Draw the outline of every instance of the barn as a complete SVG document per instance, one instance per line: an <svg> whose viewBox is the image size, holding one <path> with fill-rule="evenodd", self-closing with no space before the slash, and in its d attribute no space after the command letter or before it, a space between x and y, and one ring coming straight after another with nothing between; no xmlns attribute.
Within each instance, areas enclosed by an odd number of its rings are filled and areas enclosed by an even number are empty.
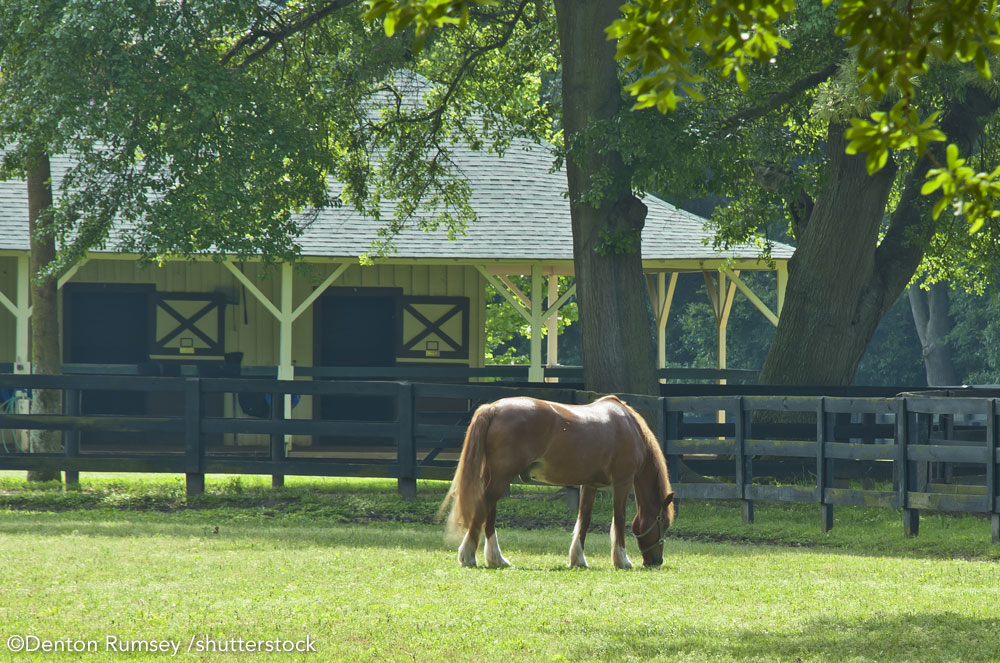
<svg viewBox="0 0 1000 663"><path fill-rule="evenodd" d="M302 262L265 270L261 262L201 259L168 261L159 266L142 266L136 257L109 249L93 251L60 279L60 323L63 364L77 365L135 364L167 375L181 367L275 367L280 378L291 379L304 367L368 367L384 377L409 366L483 367L486 282L492 283L524 317L534 331L553 324L561 306L574 292L555 297L556 276L573 274L571 231L564 170L552 170L553 156L547 148L525 141L515 141L503 155L458 146L454 154L456 166L469 182L472 206L478 218L462 236L449 240L445 231L406 230L395 240L396 253L362 266L357 257L370 249L379 223L345 206L303 216ZM665 366L665 326L678 273L702 272L719 329L719 368L725 368L725 331L729 311L737 291L748 298L775 324L781 308L791 246L774 245L771 263L761 260L759 246L738 246L726 253L714 251L703 219L648 194L644 199L649 211L643 235L643 264L660 333L659 366ZM0 182L0 365L14 372L30 372L29 337L27 194L24 181ZM776 270L777 310L771 311L738 275L749 270ZM544 380L540 333L532 334L530 381ZM53 158L55 186L70 163L64 158ZM509 279L513 275L530 275L530 289L524 293ZM548 357L558 359L557 335L549 337ZM383 217L393 214L391 202L382 211Z"/></svg>

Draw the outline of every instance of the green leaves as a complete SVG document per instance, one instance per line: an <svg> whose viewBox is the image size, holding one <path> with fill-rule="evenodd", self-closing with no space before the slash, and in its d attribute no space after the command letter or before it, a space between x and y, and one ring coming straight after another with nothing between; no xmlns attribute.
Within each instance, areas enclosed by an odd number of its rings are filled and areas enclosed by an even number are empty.
<svg viewBox="0 0 1000 663"><path fill-rule="evenodd" d="M937 126L939 113L931 113L922 120L916 106L917 80L929 71L931 61L970 63L982 79L991 79L990 55L1000 54L1000 0L930 0L901 3L896 0L842 0L836 12L836 33L857 56L856 78L861 92L877 102L891 92L900 96L890 110L873 112L869 118L854 118L847 133L849 154L865 153L867 171L872 174L885 166L892 151L913 150L922 157L930 144L946 139ZM704 81L692 63L692 55L700 51L706 56L708 69L717 69L723 78L732 76L744 92L748 86L746 68L751 62L771 60L790 44L781 34L783 22L789 21L796 9L794 0L709 0L706 4L688 0L631 0L623 6L623 16L607 30L609 38L618 40L618 58L629 63L637 78L625 88L636 98L635 108L655 107L662 112L674 111L682 98L701 99L696 85ZM941 190L946 197L934 207L936 217L950 204L957 213L965 215L973 232L998 214L991 208L996 186L994 173L975 173L965 165L937 168L932 191Z"/></svg>
<svg viewBox="0 0 1000 663"><path fill-rule="evenodd" d="M708 58L708 68L720 69L722 78L732 76L744 92L749 84L745 69L752 61L766 61L776 56L780 49L789 47L789 41L780 34L778 25L794 8L794 0L715 0L705 8L692 0L631 0L622 6L623 17L617 20L606 30L609 39L618 39L617 58L627 62L639 78L625 88L636 100L635 109L655 107L662 112L673 111L683 96L698 100L703 99L695 86L704 79L692 71L690 60L692 52L700 49Z"/></svg>
<svg viewBox="0 0 1000 663"><path fill-rule="evenodd" d="M927 178L921 190L922 195L928 195L940 191L941 197L934 206L932 213L934 219L938 219L944 210L950 206L955 216L962 216L967 220L969 233L978 232L987 221L1000 217L1000 211L993 206L1000 198L1000 166L989 173L977 172L966 164L966 160L959 157L958 147L952 143L946 150L947 161L946 166L933 169L928 172Z"/></svg>
<svg viewBox="0 0 1000 663"><path fill-rule="evenodd" d="M928 57L944 61L974 62L977 70L983 78L990 79L990 68L986 58L987 52L1000 53L1000 10L997 0L958 0L899 3L894 0L843 0L837 14L839 21L837 34L847 37L847 45L857 49L859 79L863 80L865 90L878 99L894 87L906 97L912 97L916 78L928 71Z"/></svg>
<svg viewBox="0 0 1000 663"><path fill-rule="evenodd" d="M382 17L385 34L391 38L396 32L401 32L413 24L416 34L414 49L420 51L431 29L453 24L463 29L469 21L469 2L465 0L368 0L369 7L364 16L365 20L372 21ZM476 5L495 5L497 0L470 0Z"/></svg>
<svg viewBox="0 0 1000 663"><path fill-rule="evenodd" d="M904 99L896 103L889 112L878 111L871 114L871 120L854 118L850 120L852 126L844 133L849 142L845 152L849 154L867 153L866 166L869 174L875 173L885 165L891 150L914 149L921 157L926 151L928 144L945 140L945 134L936 127L940 112L933 113L921 123L915 108L909 105L908 100Z"/></svg>

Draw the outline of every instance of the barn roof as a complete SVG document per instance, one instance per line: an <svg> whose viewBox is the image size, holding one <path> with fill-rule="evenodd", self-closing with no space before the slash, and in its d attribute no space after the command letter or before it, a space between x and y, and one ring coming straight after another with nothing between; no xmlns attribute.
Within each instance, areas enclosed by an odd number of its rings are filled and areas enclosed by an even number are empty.
<svg viewBox="0 0 1000 663"><path fill-rule="evenodd" d="M504 155L474 150L462 145L453 148L452 158L459 175L467 179L477 220L467 228L466 235L449 242L445 229L427 232L410 227L394 240L395 258L419 260L440 259L572 261L573 255L569 202L566 196L565 169L552 170L553 156L548 148L523 140L514 140ZM705 228L705 219L676 207L650 194L643 198L649 210L642 236L643 259L648 261L741 259L754 260L762 253L758 246L736 246L720 254L709 245L713 234ZM304 257L353 257L369 251L381 221L362 215L347 205L302 215L303 223L309 224L299 241ZM0 181L0 250L28 250L26 185L22 180ZM65 156L52 158L53 179L58 182L71 163ZM790 258L794 248L777 242L772 249L772 256L778 260ZM396 213L394 202L384 202L380 211L384 220Z"/></svg>

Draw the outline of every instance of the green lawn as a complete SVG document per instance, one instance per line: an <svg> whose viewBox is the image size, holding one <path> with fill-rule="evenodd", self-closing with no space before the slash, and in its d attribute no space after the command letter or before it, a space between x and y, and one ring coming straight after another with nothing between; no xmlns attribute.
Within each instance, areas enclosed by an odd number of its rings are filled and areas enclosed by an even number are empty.
<svg viewBox="0 0 1000 663"><path fill-rule="evenodd" d="M737 505L684 502L661 569L618 572L611 567L607 532L609 499L598 499L598 529L588 537L589 571L565 569L572 521L557 491L519 488L502 504L500 542L515 567L502 571L458 568L453 548L443 543L441 527L429 523L445 485L420 484L420 499L406 503L395 496L390 481L290 479L287 489L273 492L257 477L210 479L208 494L188 505L177 477L86 479L79 493L26 489L19 473L0 477L0 661L170 660L171 655L106 652L107 639L176 641L187 660L442 661L994 661L1000 661L1000 566L984 519L930 516L924 520L919 539L903 539L898 513L840 508L836 528L828 535L819 534L815 508L758 505L758 525L742 527ZM308 637L315 641L316 653L274 654L186 653L190 641L220 640L303 641ZM98 643L97 653L11 653L4 644L11 635Z"/></svg>

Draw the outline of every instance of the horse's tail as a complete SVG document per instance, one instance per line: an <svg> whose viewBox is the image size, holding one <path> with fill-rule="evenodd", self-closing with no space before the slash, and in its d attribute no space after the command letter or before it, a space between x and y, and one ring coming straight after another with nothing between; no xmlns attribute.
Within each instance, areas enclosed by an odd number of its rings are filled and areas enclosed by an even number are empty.
<svg viewBox="0 0 1000 663"><path fill-rule="evenodd" d="M478 512L482 510L485 491L485 461L486 437L495 409L493 404L487 404L479 407L474 414L467 430L461 454L451 486L438 512L438 518L441 518L446 510L451 507L446 523L446 536L449 540L459 538L476 518Z"/></svg>

